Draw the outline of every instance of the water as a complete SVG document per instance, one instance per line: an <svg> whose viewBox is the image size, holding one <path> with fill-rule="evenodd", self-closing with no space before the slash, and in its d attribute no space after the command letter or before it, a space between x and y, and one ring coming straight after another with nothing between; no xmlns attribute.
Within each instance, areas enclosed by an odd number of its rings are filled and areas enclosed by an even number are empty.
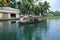
<svg viewBox="0 0 60 40"><path fill-rule="evenodd" d="M0 22L0 40L60 40L60 19L47 19L43 22L42 22L35 24L21 25L18 24L17 21L4 21Z"/></svg>

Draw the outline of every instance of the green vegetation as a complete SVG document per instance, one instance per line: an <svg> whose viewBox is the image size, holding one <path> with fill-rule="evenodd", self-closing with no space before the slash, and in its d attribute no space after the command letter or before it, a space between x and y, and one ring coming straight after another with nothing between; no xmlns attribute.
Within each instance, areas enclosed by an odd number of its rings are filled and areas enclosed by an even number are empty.
<svg viewBox="0 0 60 40"><path fill-rule="evenodd" d="M48 17L53 17L58 16L59 17L60 16L60 12L59 11L55 11L55 12L49 10L50 6L48 2L46 1L42 3L43 2L39 2L38 4L34 4L39 1L37 0L38 1L34 0L23 0L16 2L17 1L7 0L5 1L9 4L6 6L9 6L13 8L16 8L20 10L20 14L25 14L23 15L28 14L38 15L39 17L40 13L42 17L43 16L50 18ZM0 2L0 7L4 6L3 5L3 2ZM35 3L35 1L36 1L36 2Z"/></svg>
<svg viewBox="0 0 60 40"><path fill-rule="evenodd" d="M41 13L42 16L46 16L45 15L49 10L50 6L48 2L46 0L44 3L40 2L37 4L35 4L35 1L37 0L20 0L22 1L18 1L16 6L16 2L12 3L14 2L10 2L9 6L14 8L18 8L20 11L20 13L25 14L29 14L40 15Z"/></svg>
<svg viewBox="0 0 60 40"><path fill-rule="evenodd" d="M18 6L18 7L23 14L32 14L37 15L41 14L43 17L45 12L46 14L50 6L48 5L50 4L45 1L44 3L40 2L36 5L34 4L34 0L21 0L23 1L18 3L20 3Z"/></svg>
<svg viewBox="0 0 60 40"><path fill-rule="evenodd" d="M58 11L56 10L55 12L51 11L49 13L55 16L60 16L60 11Z"/></svg>

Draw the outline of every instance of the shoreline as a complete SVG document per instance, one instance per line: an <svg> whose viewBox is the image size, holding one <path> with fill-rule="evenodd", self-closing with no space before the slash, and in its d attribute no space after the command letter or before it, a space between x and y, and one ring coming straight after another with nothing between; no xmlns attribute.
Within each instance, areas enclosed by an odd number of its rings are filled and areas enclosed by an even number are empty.
<svg viewBox="0 0 60 40"><path fill-rule="evenodd" d="M53 16L49 17L45 16L46 17L41 17L38 19L60 19L60 16ZM19 20L19 18L17 18L5 19L1 18L3 19L0 19L0 21L8 21L15 20Z"/></svg>
<svg viewBox="0 0 60 40"><path fill-rule="evenodd" d="M0 21L6 21L15 20L19 20L19 18L12 18L10 19L0 19Z"/></svg>

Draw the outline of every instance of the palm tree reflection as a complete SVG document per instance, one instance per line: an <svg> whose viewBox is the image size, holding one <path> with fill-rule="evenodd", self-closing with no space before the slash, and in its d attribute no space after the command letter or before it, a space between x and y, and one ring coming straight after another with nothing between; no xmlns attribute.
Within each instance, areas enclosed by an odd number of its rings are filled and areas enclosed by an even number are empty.
<svg viewBox="0 0 60 40"><path fill-rule="evenodd" d="M37 23L39 24L34 24L22 25L20 27L20 33L19 36L20 34L19 39L22 40L42 40L42 39L46 33L47 31L47 22L45 21L46 22Z"/></svg>

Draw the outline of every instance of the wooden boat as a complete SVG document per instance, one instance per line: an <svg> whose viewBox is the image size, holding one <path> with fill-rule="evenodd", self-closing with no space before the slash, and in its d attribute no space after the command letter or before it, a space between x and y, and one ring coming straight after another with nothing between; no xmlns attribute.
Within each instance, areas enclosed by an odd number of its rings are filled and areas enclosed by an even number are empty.
<svg viewBox="0 0 60 40"><path fill-rule="evenodd" d="M21 22L17 22L20 24L34 24L42 22L45 22L43 21L34 21L32 22L28 22L23 23Z"/></svg>

